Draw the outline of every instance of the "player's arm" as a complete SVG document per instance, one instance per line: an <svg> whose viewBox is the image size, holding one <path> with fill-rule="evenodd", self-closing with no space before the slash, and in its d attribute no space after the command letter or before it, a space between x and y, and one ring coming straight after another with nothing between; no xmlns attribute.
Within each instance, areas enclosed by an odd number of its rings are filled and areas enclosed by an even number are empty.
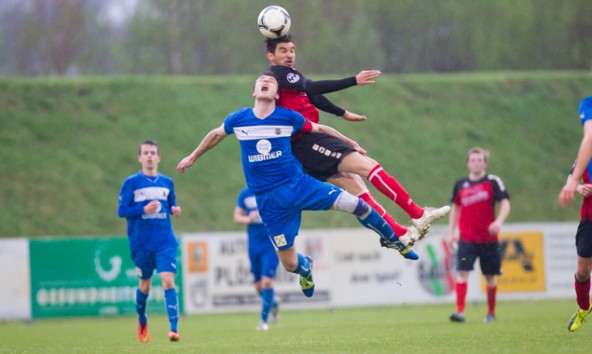
<svg viewBox="0 0 592 354"><path fill-rule="evenodd" d="M235 206L233 215L233 219L235 223L243 225L248 225L252 222L248 215L246 210L238 206Z"/></svg>
<svg viewBox="0 0 592 354"><path fill-rule="evenodd" d="M330 93L354 86L371 84L375 83L374 79L378 77L381 73L379 70L363 70L355 76L337 80L324 80L314 81L309 79L303 80L303 91L307 93L307 95L316 95Z"/></svg>
<svg viewBox="0 0 592 354"><path fill-rule="evenodd" d="M581 179L592 157L592 120L589 120L584 123L584 134L578 152L576 162L569 176L558 197L558 201L561 206L565 206L574 202L575 199L574 194Z"/></svg>
<svg viewBox="0 0 592 354"><path fill-rule="evenodd" d="M509 215L511 210L510 200L507 198L500 200L500 204L498 214L495 220L489 227L489 231L490 235L494 235L499 233L503 224Z"/></svg>
<svg viewBox="0 0 592 354"><path fill-rule="evenodd" d="M138 203L133 203L133 187L127 179L123 184L120 193L118 204L118 216L122 218L129 218L140 217L145 211L145 205Z"/></svg>
<svg viewBox="0 0 592 354"><path fill-rule="evenodd" d="M318 109L331 114L342 117L346 120L351 121L363 121L368 118L365 116L350 112L334 104L328 99L322 95L308 96L308 97L310 102Z"/></svg>
<svg viewBox="0 0 592 354"><path fill-rule="evenodd" d="M449 216L449 235L448 242L452 247L458 243L460 236L456 231L458 227L460 216L460 206L453 202L452 204Z"/></svg>
<svg viewBox="0 0 592 354"><path fill-rule="evenodd" d="M190 167L204 154L208 151L213 148L221 142L227 135L224 129L224 125L221 126L212 130L205 136L197 147L192 153L181 160L178 165L177 168L180 173L183 173L186 169Z"/></svg>

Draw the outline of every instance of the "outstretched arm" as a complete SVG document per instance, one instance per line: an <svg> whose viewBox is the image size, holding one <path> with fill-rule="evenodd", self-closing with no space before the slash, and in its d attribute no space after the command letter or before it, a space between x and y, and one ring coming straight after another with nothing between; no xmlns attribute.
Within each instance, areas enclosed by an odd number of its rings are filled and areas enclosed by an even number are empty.
<svg viewBox="0 0 592 354"><path fill-rule="evenodd" d="M558 201L561 206L565 206L574 202L575 200L574 194L581 179L592 157L592 121L589 120L584 123L584 135L579 148L576 162L569 176L558 197Z"/></svg>
<svg viewBox="0 0 592 354"><path fill-rule="evenodd" d="M182 173L188 168L192 166L195 162L199 158L209 150L216 146L220 142L227 136L227 135L222 124L221 126L212 130L205 136L197 147L192 153L181 160L178 165L177 168L180 173Z"/></svg>
<svg viewBox="0 0 592 354"><path fill-rule="evenodd" d="M329 93L341 90L353 86L360 85L366 85L375 83L374 79L378 77L381 73L379 70L364 70L359 73L356 76L338 80L323 80L317 81L307 80L303 82L303 90L309 95L316 95Z"/></svg>

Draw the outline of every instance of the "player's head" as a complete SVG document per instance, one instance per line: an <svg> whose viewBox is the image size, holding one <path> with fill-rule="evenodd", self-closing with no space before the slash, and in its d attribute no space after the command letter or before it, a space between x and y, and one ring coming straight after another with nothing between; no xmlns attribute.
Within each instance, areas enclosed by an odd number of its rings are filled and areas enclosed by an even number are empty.
<svg viewBox="0 0 592 354"><path fill-rule="evenodd" d="M474 147L468 150L467 157L467 166L469 170L473 173L477 173L485 171L487 164L489 156L489 151L479 147Z"/></svg>
<svg viewBox="0 0 592 354"><path fill-rule="evenodd" d="M148 170L151 171L156 170L159 162L160 162L160 152L157 143L153 140L145 140L140 146L138 154L138 160L141 164L144 171Z"/></svg>
<svg viewBox="0 0 592 354"><path fill-rule="evenodd" d="M286 66L294 69L295 63L295 56L296 58L295 46L293 42L290 33L284 36L276 39L266 39L266 45L267 57L271 65L276 66Z"/></svg>
<svg viewBox="0 0 592 354"><path fill-rule="evenodd" d="M253 96L258 100L270 100L274 101L279 98L279 85L275 76L272 71L266 71L256 79L253 90Z"/></svg>

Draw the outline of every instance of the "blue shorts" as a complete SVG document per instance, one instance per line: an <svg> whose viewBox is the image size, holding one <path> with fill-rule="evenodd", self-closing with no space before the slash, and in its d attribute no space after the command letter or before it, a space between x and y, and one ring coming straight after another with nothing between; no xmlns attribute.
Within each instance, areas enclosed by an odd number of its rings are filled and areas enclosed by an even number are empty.
<svg viewBox="0 0 592 354"><path fill-rule="evenodd" d="M157 251L138 250L132 251L131 256L137 271L140 279L145 280L150 279L155 269L157 270L157 273L166 272L171 272L176 274L177 270L177 247L172 247Z"/></svg>
<svg viewBox="0 0 592 354"><path fill-rule="evenodd" d="M279 258L272 246L267 249L255 248L249 248L249 256L251 267L251 273L253 274L255 283L259 282L263 276L273 279L275 278L276 273L279 263ZM268 241L270 245L271 246L271 242Z"/></svg>
<svg viewBox="0 0 592 354"><path fill-rule="evenodd" d="M343 191L338 188L320 181L306 174L305 173L285 184L263 193L256 194L258 208L261 217L264 223L268 233L276 249L280 250L284 250L293 246L294 240L298 233L301 222L301 214L303 210L327 210L331 208L335 201Z"/></svg>

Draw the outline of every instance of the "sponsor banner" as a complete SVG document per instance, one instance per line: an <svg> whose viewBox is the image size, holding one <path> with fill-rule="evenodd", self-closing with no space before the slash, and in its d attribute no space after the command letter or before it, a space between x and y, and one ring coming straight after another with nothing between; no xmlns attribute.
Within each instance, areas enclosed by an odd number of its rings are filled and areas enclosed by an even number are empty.
<svg viewBox="0 0 592 354"><path fill-rule="evenodd" d="M137 272L131 259L127 238L110 238L96 239L72 239L30 240L31 298L33 318L64 316L87 316L129 314L135 313L135 294L138 283ZM160 277L155 272L147 310L148 314L165 313L164 296ZM177 274L176 283L179 293L180 308L182 312L182 274Z"/></svg>
<svg viewBox="0 0 592 354"><path fill-rule="evenodd" d="M0 320L5 320L18 319L27 320L31 318L30 288L29 253L29 243L28 239L6 238L8 239L0 239Z"/></svg>
<svg viewBox="0 0 592 354"><path fill-rule="evenodd" d="M254 311L259 310L261 301L254 287L247 250L247 233L239 232L225 233L186 234L182 236L185 313L221 312L226 311ZM292 308L328 305L331 296L325 270L326 264L320 256L314 261L315 281L319 280L323 285L315 286L315 296L310 299L304 296L299 287L299 276L287 272L279 265L274 285L277 296L281 297L282 307ZM317 256L321 254L315 249L322 248L322 244L302 246L299 239L298 244Z"/></svg>
<svg viewBox="0 0 592 354"><path fill-rule="evenodd" d="M498 293L511 292L544 291L546 286L544 259L543 234L542 230L536 231L504 232L499 235L500 249L502 256L502 274L498 279ZM483 276L482 279L482 291L486 293L486 284Z"/></svg>

